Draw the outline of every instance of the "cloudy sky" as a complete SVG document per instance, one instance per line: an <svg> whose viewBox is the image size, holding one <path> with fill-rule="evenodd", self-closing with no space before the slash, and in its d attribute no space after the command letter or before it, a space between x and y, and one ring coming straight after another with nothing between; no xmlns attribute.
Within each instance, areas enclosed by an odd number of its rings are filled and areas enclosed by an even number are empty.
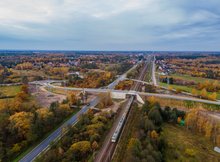
<svg viewBox="0 0 220 162"><path fill-rule="evenodd" d="M203 50L220 51L220 0L0 0L0 49L44 49L89 50Z"/></svg>

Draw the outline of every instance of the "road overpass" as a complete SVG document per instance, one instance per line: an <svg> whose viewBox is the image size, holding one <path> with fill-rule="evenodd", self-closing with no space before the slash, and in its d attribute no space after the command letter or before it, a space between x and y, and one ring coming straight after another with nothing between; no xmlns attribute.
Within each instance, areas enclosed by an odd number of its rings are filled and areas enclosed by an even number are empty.
<svg viewBox="0 0 220 162"><path fill-rule="evenodd" d="M88 111L88 109L97 105L99 101L99 98L97 97L91 101L90 104L83 107L82 108L78 113L74 115L67 121L58 128L52 133L44 140L32 150L22 158L19 162L31 162L38 156L43 152L49 149L51 142L55 141L61 138L63 134L62 132L63 128L65 128L69 125L73 125L77 123L78 121L78 117ZM93 93L102 92L108 92L109 90L114 88L118 83L121 80L125 77L126 77L128 72L134 69L138 65L134 65L133 67L124 74L122 75L109 85L108 85L106 89L102 90L103 89L76 88L62 87L53 85L53 83L59 83L66 82L63 80L45 80L39 81L29 82L29 84L36 85L38 85L50 88L55 88L73 91L84 91ZM118 96L122 96L125 95L124 93L120 95L120 93L117 93ZM114 96L114 92L112 95Z"/></svg>
<svg viewBox="0 0 220 162"><path fill-rule="evenodd" d="M48 84L44 84L49 88L52 88L65 90L70 91L84 91L90 93L111 93L112 98L119 99L125 99L127 95L132 95L136 96L137 100L141 103L143 103L143 98L142 100L140 96L153 96L161 98L173 99L180 100L191 101L203 103L209 104L220 105L220 102L207 100L203 99L196 98L192 97L185 96L181 96L169 94L150 93L142 92L127 90L122 90L106 89L86 88L82 88L66 87L56 86L50 83L46 83Z"/></svg>
<svg viewBox="0 0 220 162"><path fill-rule="evenodd" d="M137 97L137 100L141 101L144 103L141 97L140 96L135 94L135 91L130 91L132 95L132 97L128 95L129 99L125 107L120 111L115 120L105 139L103 143L103 146L101 147L94 160L96 162L106 162L111 161L113 155L118 143L117 142L120 138L120 132L122 131L127 120L127 116L129 115L129 111L131 107L131 105L134 99L134 95L138 96ZM138 78L139 80L143 80L145 77L148 65L147 67L147 61L142 68L140 74L139 72ZM137 91L141 88L141 84L140 83L136 83L132 85L131 90L135 90ZM113 94L117 96L118 97L119 92L111 92L111 94ZM128 94L124 93L123 95L121 92L119 96L124 96L124 97ZM112 137L114 142L112 142Z"/></svg>
<svg viewBox="0 0 220 162"><path fill-rule="evenodd" d="M154 93L149 93L134 91L119 90L115 90L113 89L117 83L125 78L126 78L127 73L125 73L117 79L106 88L99 89L93 88L80 88L68 87L64 87L53 85L53 83L60 83L64 81L58 80L51 80L37 81L29 83L30 84L39 85L44 86L50 88L54 88L66 90L71 91L85 91L91 93L111 93L112 98L122 98L120 99L126 98L127 95L132 95L136 96L137 100L139 100L139 102L143 103L143 99L139 96L152 96L171 99L181 100L185 100L198 102L211 104L220 105L220 103L215 101L210 101L196 98L179 96L175 95L160 94ZM99 100L97 96L95 99L91 101L89 106L84 106L77 114L73 116L66 122L51 134L43 141L30 152L20 160L18 161L23 162L30 162L34 160L38 155L49 148L51 142L56 140L60 138L61 136L62 129L66 127L68 125L72 125L76 124L78 120L78 116L79 116L86 112L90 107L95 106L98 102Z"/></svg>

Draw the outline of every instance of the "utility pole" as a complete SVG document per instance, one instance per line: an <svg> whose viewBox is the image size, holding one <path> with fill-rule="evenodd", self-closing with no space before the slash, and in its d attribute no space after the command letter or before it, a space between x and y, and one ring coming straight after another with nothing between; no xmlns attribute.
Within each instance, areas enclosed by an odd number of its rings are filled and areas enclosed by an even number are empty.
<svg viewBox="0 0 220 162"><path fill-rule="evenodd" d="M86 103L87 102L86 97L86 93L84 87L83 89L83 93L82 91L83 97L83 103Z"/></svg>

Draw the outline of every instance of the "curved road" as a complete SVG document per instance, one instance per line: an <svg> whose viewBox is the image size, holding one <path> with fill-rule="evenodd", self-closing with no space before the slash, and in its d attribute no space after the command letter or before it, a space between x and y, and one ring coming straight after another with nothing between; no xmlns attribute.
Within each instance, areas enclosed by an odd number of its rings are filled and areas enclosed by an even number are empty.
<svg viewBox="0 0 220 162"><path fill-rule="evenodd" d="M44 140L30 152L20 160L18 161L21 162L30 162L34 160L39 154L46 150L50 147L50 143L60 138L61 137L63 128L64 128L69 125L73 125L77 123L78 121L78 117L83 114L91 107L93 107L97 105L99 101L99 98L97 97L91 101L89 106L84 106L78 113L74 115L67 121L61 126L52 133ZM109 91L109 89L112 89L117 85L119 81L124 79L129 71L130 71L135 68L136 68L137 65L134 65L131 69L124 74L122 75L114 81L114 82L107 86L107 88L105 92ZM31 84L37 84L46 86L51 87L55 87L50 83L57 82L63 82L61 81L54 81L48 80L46 81L37 81L29 83ZM81 91L87 89L77 88L73 88L75 90ZM67 89L72 90L72 88L59 87L54 86L57 88ZM91 89L94 91L98 92L102 89Z"/></svg>
<svg viewBox="0 0 220 162"><path fill-rule="evenodd" d="M121 76L108 86L106 87L110 89L102 89L78 88L74 88L64 87L54 86L50 84L52 82L44 82L43 85L50 87L58 88L61 89L77 91L82 91L82 90L90 92L115 92L128 94L135 95L140 94L138 95L147 96L154 96L164 98L181 100L185 100L199 102L210 104L220 105L220 102L206 100L195 98L189 97L164 94L148 93L133 91L132 91L112 90L119 81L124 79L125 78L127 73L125 73L125 74ZM66 127L68 125L72 125L76 124L78 120L78 116L81 115L87 111L90 107L95 106L98 102L98 97L95 98L95 99L91 101L89 106L84 106L78 113L73 116L66 122L60 127L51 134L43 141L36 147L18 162L30 162L34 160L40 153L49 148L51 142L56 140L60 138L62 133L62 129ZM32 83L35 84L42 84L40 83Z"/></svg>

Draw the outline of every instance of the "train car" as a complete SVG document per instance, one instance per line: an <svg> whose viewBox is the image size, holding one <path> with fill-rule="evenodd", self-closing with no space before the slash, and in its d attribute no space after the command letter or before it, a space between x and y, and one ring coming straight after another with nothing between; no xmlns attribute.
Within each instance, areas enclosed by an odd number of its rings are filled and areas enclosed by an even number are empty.
<svg viewBox="0 0 220 162"><path fill-rule="evenodd" d="M118 125L112 137L112 141L111 139L112 142L116 142L120 133L122 129L122 127L124 123L126 115L125 112L120 120Z"/></svg>
<svg viewBox="0 0 220 162"><path fill-rule="evenodd" d="M124 124L126 119L132 103L134 98L133 96L132 96L125 108L125 111L122 116L119 122L113 135L111 139L111 142L115 143L115 141L116 143L118 139L122 130Z"/></svg>

